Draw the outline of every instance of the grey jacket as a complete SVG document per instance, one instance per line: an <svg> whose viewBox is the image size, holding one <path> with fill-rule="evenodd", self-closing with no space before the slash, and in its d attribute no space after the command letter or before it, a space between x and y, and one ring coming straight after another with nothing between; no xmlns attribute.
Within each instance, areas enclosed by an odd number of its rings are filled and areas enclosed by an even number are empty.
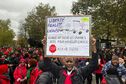
<svg viewBox="0 0 126 84"><path fill-rule="evenodd" d="M36 81L36 84L53 84L53 74L50 72L43 72L38 78Z"/></svg>

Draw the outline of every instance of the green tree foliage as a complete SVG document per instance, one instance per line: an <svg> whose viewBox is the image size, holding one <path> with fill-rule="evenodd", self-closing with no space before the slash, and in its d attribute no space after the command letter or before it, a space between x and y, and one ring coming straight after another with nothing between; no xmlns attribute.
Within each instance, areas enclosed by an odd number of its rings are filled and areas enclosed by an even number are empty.
<svg viewBox="0 0 126 84"><path fill-rule="evenodd" d="M10 20L0 20L0 46L11 46L13 43L13 39L15 35L15 34L11 28L10 30Z"/></svg>
<svg viewBox="0 0 126 84"><path fill-rule="evenodd" d="M52 16L56 15L55 8L56 7L50 7L49 4L43 4L41 3L28 14L27 18L25 18L25 23L22 25L24 25L24 29L28 35L28 37L39 41L42 39L45 33L45 27L46 19L45 21L47 15L48 16Z"/></svg>
<svg viewBox="0 0 126 84"><path fill-rule="evenodd" d="M73 14L79 14L88 15L92 15L93 21L93 29L92 29L94 34L99 37L102 38L109 39L113 38L126 39L126 23L125 25L126 21L126 15L125 17L126 11L126 0L77 0L79 1L74 3L72 8L71 10Z"/></svg>
<svg viewBox="0 0 126 84"><path fill-rule="evenodd" d="M23 47L27 47L27 42L26 38L22 36L18 36L18 38L17 42L18 46Z"/></svg>

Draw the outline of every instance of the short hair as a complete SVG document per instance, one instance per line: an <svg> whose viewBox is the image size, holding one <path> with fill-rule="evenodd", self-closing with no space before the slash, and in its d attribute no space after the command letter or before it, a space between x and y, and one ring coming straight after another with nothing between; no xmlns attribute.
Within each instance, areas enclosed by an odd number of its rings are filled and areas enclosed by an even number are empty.
<svg viewBox="0 0 126 84"><path fill-rule="evenodd" d="M31 67L36 67L37 63L37 60L35 59L31 59L30 58L29 63Z"/></svg>
<svg viewBox="0 0 126 84"><path fill-rule="evenodd" d="M119 60L119 57L115 55L113 55L112 58L112 60Z"/></svg>

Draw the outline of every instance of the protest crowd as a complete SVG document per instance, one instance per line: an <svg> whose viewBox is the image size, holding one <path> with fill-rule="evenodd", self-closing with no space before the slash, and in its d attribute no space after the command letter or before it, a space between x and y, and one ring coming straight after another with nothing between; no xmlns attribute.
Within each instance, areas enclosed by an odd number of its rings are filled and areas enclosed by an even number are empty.
<svg viewBox="0 0 126 84"><path fill-rule="evenodd" d="M0 0L0 84L126 84L126 0Z"/></svg>
<svg viewBox="0 0 126 84"><path fill-rule="evenodd" d="M95 47L92 50L92 58L66 58L50 58L44 57L44 52L43 48L19 48L5 47L1 47L0 50L0 84L113 84L126 84L125 79L126 81L126 48L118 48L106 49L106 48L98 50L97 53ZM95 75L95 83L92 82L92 74ZM96 44L92 45L95 46L95 45Z"/></svg>

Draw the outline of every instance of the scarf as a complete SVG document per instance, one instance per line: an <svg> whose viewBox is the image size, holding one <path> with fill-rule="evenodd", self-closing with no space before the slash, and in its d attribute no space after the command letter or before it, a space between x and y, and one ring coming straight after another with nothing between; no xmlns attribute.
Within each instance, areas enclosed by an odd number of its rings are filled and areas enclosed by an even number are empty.
<svg viewBox="0 0 126 84"><path fill-rule="evenodd" d="M71 76L72 77L75 73L73 73L69 75L65 72L67 71L63 71L63 74L66 78L64 82L64 84L72 84Z"/></svg>
<svg viewBox="0 0 126 84"><path fill-rule="evenodd" d="M33 68L30 68L27 72L27 78L29 79L30 78L30 74Z"/></svg>

